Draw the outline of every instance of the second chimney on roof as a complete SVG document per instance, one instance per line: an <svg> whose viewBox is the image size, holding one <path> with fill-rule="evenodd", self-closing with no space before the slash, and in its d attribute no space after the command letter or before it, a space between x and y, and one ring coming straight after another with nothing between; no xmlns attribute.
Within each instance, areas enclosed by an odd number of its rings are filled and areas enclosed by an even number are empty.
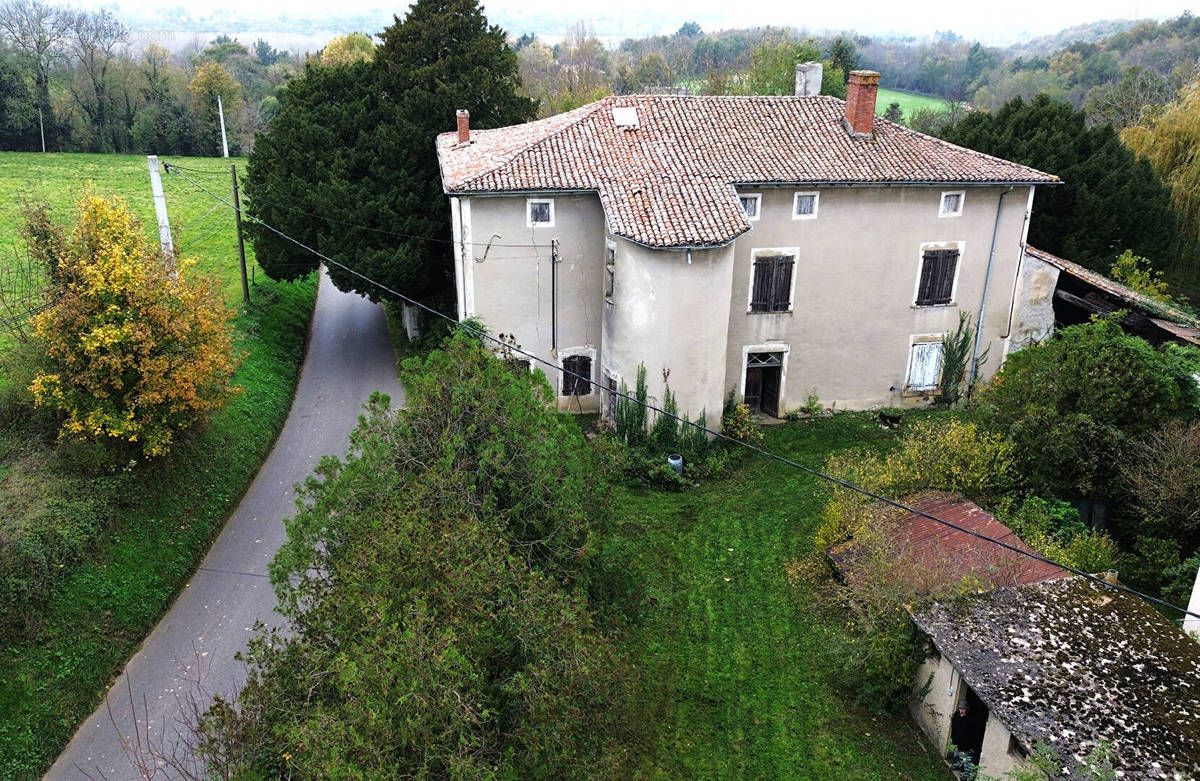
<svg viewBox="0 0 1200 781"><path fill-rule="evenodd" d="M459 144L466 144L470 143L470 137L469 114L468 110L457 110L456 114L457 122L457 135Z"/></svg>
<svg viewBox="0 0 1200 781"><path fill-rule="evenodd" d="M795 68L795 96L816 96L820 94L823 75L823 66L821 62L811 62L798 63Z"/></svg>
<svg viewBox="0 0 1200 781"><path fill-rule="evenodd" d="M850 72L847 87L844 124L852 136L869 136L873 130L879 79L879 73L874 71L856 70Z"/></svg>

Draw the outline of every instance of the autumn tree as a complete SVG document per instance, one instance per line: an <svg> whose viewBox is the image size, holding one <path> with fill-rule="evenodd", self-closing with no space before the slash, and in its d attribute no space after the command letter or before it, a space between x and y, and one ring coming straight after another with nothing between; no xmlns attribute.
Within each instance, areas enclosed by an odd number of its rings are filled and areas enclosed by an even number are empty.
<svg viewBox="0 0 1200 781"><path fill-rule="evenodd" d="M358 62L370 62L375 56L375 45L371 38L362 33L351 33L343 36L336 37L328 42L320 55L320 62L325 65L343 65Z"/></svg>
<svg viewBox="0 0 1200 781"><path fill-rule="evenodd" d="M1200 156L1197 152L1200 147L1200 80L1196 80L1182 90L1178 99L1161 111L1144 118L1142 123L1124 130L1121 138L1142 158L1148 160L1159 177L1170 189L1172 206L1180 225L1181 254L1188 259L1188 271L1193 274L1200 272L1197 260L1200 256Z"/></svg>
<svg viewBox="0 0 1200 781"><path fill-rule="evenodd" d="M233 365L229 313L212 283L195 275L193 261L167 261L146 239L142 227L121 199L87 195L80 201L78 221L71 235L57 247L54 270L56 305L35 318L35 332L44 353L44 364L30 387L35 403L62 413L61 437L99 442L119 454L141 453L149 457L167 454L182 431L204 421L230 397Z"/></svg>

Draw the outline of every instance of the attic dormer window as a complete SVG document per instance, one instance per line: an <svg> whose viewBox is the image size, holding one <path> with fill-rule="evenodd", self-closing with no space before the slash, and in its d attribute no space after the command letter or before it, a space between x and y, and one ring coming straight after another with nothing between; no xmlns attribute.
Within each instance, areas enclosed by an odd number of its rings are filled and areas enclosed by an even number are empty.
<svg viewBox="0 0 1200 781"><path fill-rule="evenodd" d="M614 123L618 128L631 129L636 129L639 125L639 119L636 107L613 107L612 114Z"/></svg>

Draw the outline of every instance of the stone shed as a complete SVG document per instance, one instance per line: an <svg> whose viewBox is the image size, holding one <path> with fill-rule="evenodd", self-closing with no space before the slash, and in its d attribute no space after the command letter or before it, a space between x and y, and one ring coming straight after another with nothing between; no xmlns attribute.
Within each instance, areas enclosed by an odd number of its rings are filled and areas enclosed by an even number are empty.
<svg viewBox="0 0 1200 781"><path fill-rule="evenodd" d="M912 614L917 627L929 637L929 655L918 674L918 689L925 694L912 713L929 735L945 746L952 712L964 698L973 703L981 728L980 772L997 778L1021 764L1040 743L1055 753L1069 777L1077 777L1080 761L1102 741L1112 747L1114 764L1122 779L1171 779L1200 777L1200 646L1143 600L1078 577L999 588L918 609Z"/></svg>

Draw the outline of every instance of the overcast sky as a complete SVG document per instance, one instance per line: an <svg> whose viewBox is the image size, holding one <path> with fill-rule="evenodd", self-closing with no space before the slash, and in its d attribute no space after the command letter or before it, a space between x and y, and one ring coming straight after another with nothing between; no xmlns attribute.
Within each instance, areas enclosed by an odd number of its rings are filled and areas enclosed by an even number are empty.
<svg viewBox="0 0 1200 781"><path fill-rule="evenodd" d="M514 33L533 32L548 36L561 35L570 24L579 21L590 22L599 36L616 38L674 31L685 21L697 21L706 30L769 24L803 27L813 31L852 29L868 35L930 35L936 30L952 30L963 36L993 43L1009 43L1021 37L1044 35L1077 24L1104 19L1133 18L1167 18L1193 8L1200 0L1066 0L1027 0L934 2L863 0L806 3L795 0L760 0L738 3L727 0L608 0L587 3L573 0L492 0L484 3L488 16ZM403 2L390 5L379 0L340 0L334 5L325 0L257 0L253 5L223 0L189 0L185 5L169 0L74 0L73 5L115 8L119 16L123 10L146 11L180 5L194 18L221 9L263 17L277 12L300 16L336 17L337 13L358 15L376 11L385 19L407 7Z"/></svg>

